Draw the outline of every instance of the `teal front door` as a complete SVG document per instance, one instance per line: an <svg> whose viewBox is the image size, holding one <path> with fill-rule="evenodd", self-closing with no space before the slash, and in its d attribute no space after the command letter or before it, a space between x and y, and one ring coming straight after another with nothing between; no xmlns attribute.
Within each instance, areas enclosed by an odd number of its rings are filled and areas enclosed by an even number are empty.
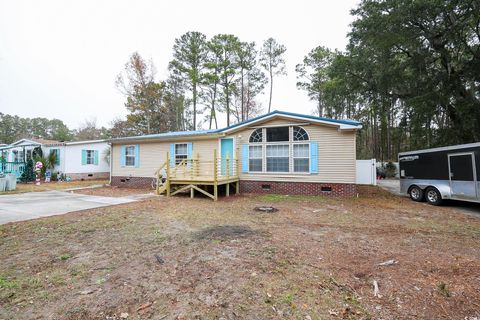
<svg viewBox="0 0 480 320"><path fill-rule="evenodd" d="M227 171L227 167L228 165L228 169L229 175L233 175L234 160L233 159L233 138L223 138L225 139L221 139L221 173L222 175L226 175ZM226 161L228 157L229 161Z"/></svg>

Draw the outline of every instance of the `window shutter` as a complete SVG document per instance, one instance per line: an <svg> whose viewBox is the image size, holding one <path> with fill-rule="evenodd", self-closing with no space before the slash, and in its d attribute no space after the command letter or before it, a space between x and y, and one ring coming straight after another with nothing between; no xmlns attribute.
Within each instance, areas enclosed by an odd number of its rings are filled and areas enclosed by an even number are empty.
<svg viewBox="0 0 480 320"><path fill-rule="evenodd" d="M318 143L314 142L311 142L310 145L310 173L318 173Z"/></svg>
<svg viewBox="0 0 480 320"><path fill-rule="evenodd" d="M191 159L193 158L193 144L190 142L188 142L187 145L187 167L189 167L190 168L192 163Z"/></svg>
<svg viewBox="0 0 480 320"><path fill-rule="evenodd" d="M86 165L87 159L86 150L82 150L82 156L81 163L82 165Z"/></svg>
<svg viewBox="0 0 480 320"><path fill-rule="evenodd" d="M121 148L120 163L121 167L125 167L125 146L123 145L122 144Z"/></svg>
<svg viewBox="0 0 480 320"><path fill-rule="evenodd" d="M249 146L247 144L243 144L242 147L242 173L248 173L249 169L249 159L248 150Z"/></svg>
<svg viewBox="0 0 480 320"><path fill-rule="evenodd" d="M174 167L175 165L175 144L171 143L173 144L170 144L170 167Z"/></svg>
<svg viewBox="0 0 480 320"><path fill-rule="evenodd" d="M55 149L55 165L60 165L60 149Z"/></svg>
<svg viewBox="0 0 480 320"><path fill-rule="evenodd" d="M98 160L99 162L98 155L98 150L95 150L94 153L94 165L98 165L99 164Z"/></svg>
<svg viewBox="0 0 480 320"><path fill-rule="evenodd" d="M138 168L139 166L139 145L137 145L139 144L135 145L135 167Z"/></svg>

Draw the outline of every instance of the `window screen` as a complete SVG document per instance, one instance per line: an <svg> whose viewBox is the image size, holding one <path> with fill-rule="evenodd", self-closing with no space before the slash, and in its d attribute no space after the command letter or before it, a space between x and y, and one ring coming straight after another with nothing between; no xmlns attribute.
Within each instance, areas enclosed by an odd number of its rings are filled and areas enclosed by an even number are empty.
<svg viewBox="0 0 480 320"><path fill-rule="evenodd" d="M267 172L289 172L289 145L268 145L266 151L267 168Z"/></svg>
<svg viewBox="0 0 480 320"><path fill-rule="evenodd" d="M296 144L293 146L294 172L309 172L309 145L307 144Z"/></svg>
<svg viewBox="0 0 480 320"><path fill-rule="evenodd" d="M263 170L262 159L263 161L262 147L263 146L249 146L249 171L254 172L260 172Z"/></svg>
<svg viewBox="0 0 480 320"><path fill-rule="evenodd" d="M86 150L86 164L92 164L90 165L94 164L94 150Z"/></svg>
<svg viewBox="0 0 480 320"><path fill-rule="evenodd" d="M135 166L135 147L133 146L128 146L126 147L125 148L125 165L128 166ZM88 160L88 151L87 153L87 162Z"/></svg>
<svg viewBox="0 0 480 320"><path fill-rule="evenodd" d="M188 158L187 144L186 143L184 144L175 144L175 163L178 164L183 160Z"/></svg>

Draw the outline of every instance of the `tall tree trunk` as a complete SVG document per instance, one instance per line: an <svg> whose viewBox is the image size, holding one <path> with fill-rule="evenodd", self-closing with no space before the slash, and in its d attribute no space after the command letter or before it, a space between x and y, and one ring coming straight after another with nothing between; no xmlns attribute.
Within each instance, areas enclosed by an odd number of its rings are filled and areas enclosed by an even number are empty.
<svg viewBox="0 0 480 320"><path fill-rule="evenodd" d="M196 119L197 111L196 113L197 95L197 87L195 83L193 85L193 131L197 130L196 129Z"/></svg>
<svg viewBox="0 0 480 320"><path fill-rule="evenodd" d="M268 111L270 114L271 110L272 95L273 89L273 74L272 67L270 67L270 89L269 102L269 106Z"/></svg>
<svg viewBox="0 0 480 320"><path fill-rule="evenodd" d="M244 72L242 67L241 72L241 121L244 121L245 119L245 112L244 95Z"/></svg>

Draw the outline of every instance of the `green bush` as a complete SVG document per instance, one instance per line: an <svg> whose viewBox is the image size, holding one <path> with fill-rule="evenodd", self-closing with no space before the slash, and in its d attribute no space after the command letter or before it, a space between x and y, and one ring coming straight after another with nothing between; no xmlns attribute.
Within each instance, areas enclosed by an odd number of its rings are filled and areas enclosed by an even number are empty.
<svg viewBox="0 0 480 320"><path fill-rule="evenodd" d="M35 181L36 176L34 170L34 164L32 159L28 159L30 160L27 160L24 170L20 178L20 181L24 183Z"/></svg>
<svg viewBox="0 0 480 320"><path fill-rule="evenodd" d="M395 165L390 160L385 166L385 173L386 177L390 178L395 177L397 170Z"/></svg>

